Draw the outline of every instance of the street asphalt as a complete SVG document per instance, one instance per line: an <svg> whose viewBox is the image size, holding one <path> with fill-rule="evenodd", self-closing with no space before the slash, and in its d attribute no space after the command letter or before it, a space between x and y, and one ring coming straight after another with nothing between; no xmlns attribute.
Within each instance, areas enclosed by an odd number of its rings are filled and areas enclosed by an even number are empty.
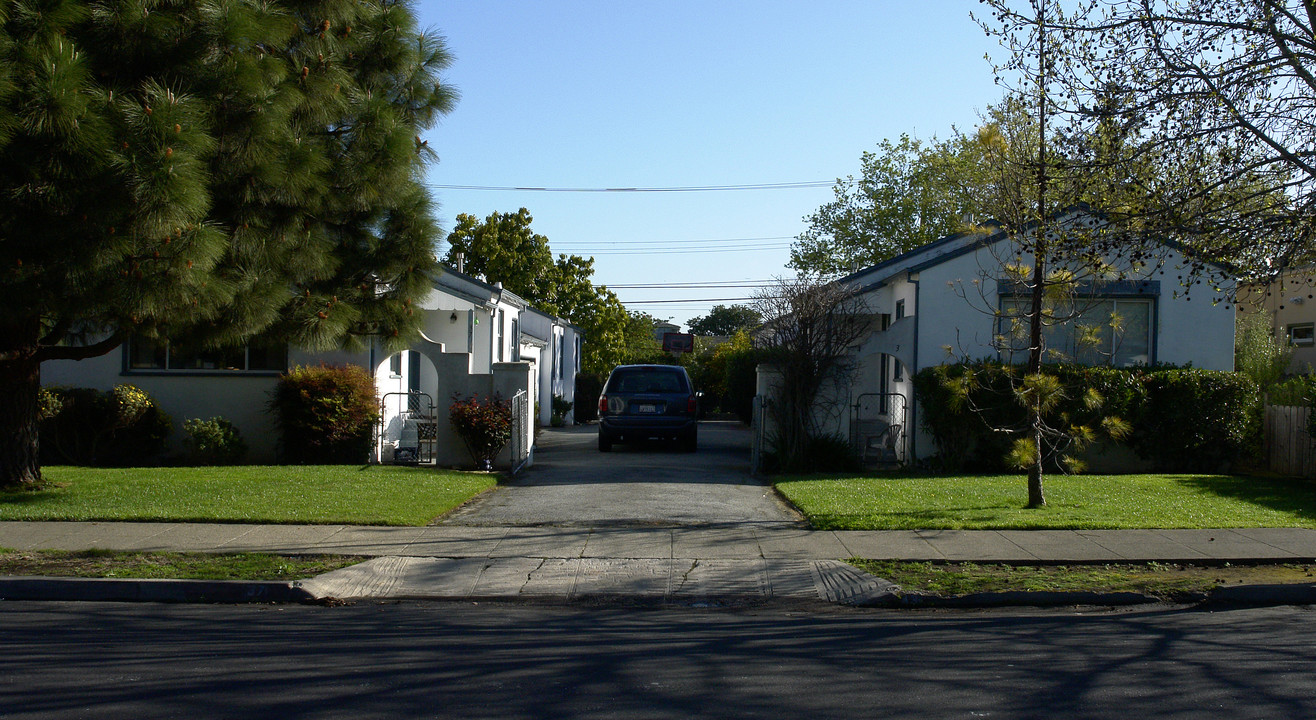
<svg viewBox="0 0 1316 720"><path fill-rule="evenodd" d="M809 529L762 481L748 475L737 461L747 436L732 426L711 424L701 431L702 450L694 456L650 448L602 454L590 450L593 434L581 429L541 435L536 467L435 525L424 527L125 522L0 522L0 548L24 549L359 555L369 559L359 564L295 583L0 578L0 599L77 599L241 602L418 599L469 600L533 600L708 605L778 600L866 605L935 604L842 562L846 558L1025 564L1160 562L1217 563L1316 562L1316 530L1291 528L1186 530L818 531ZM1029 593L969 599L971 604L1128 604L1153 600L1137 594L1091 595ZM1260 604L1316 603L1316 584L1231 589L1216 600Z"/></svg>

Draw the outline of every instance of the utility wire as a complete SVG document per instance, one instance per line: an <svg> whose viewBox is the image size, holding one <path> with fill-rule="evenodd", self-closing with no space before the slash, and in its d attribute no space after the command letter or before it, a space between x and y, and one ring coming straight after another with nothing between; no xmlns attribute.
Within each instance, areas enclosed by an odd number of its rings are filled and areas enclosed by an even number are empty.
<svg viewBox="0 0 1316 720"><path fill-rule="evenodd" d="M609 255L613 256L620 255L679 255L736 252L750 252L762 250L776 250L785 249L789 246L782 246L778 247L746 248L736 248L693 250L647 251L608 251L585 254L591 257ZM572 253L579 255L581 253Z"/></svg>
<svg viewBox="0 0 1316 720"><path fill-rule="evenodd" d="M768 296L750 296L746 297L710 298L686 299L660 300L651 300L635 301L621 300L623 305L658 304L674 304L678 303L689 304L695 304L717 302L744 301L763 299L772 299Z"/></svg>
<svg viewBox="0 0 1316 720"><path fill-rule="evenodd" d="M435 184L427 185L433 189L460 190L523 192L586 193L665 193L688 192L739 191L760 190L805 189L830 187L837 183L836 179L826 181L814 181L728 185L653 187L614 187L600 188L578 187L542 187Z"/></svg>
<svg viewBox="0 0 1316 720"><path fill-rule="evenodd" d="M617 284L599 283L596 287L606 286L611 289L656 289L675 288L698 289L754 287L769 287L775 285L777 281L769 280L754 280L750 281L725 281L658 283Z"/></svg>
<svg viewBox="0 0 1316 720"><path fill-rule="evenodd" d="M740 243L761 243L767 241L795 240L797 236L770 236L768 237L758 237L707 239L666 240L605 240L585 242L579 241L568 241L560 242L554 246L555 252L559 247L567 249L586 247L603 247L616 245L628 248L650 245L661 248L669 247L675 245L716 245Z"/></svg>

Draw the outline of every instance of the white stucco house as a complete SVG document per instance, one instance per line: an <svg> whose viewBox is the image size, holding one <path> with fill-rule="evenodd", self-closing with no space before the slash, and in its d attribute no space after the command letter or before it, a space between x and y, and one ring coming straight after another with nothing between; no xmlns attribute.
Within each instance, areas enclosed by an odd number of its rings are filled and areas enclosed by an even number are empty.
<svg viewBox="0 0 1316 720"><path fill-rule="evenodd" d="M359 365L374 375L383 415L371 459L378 462L415 459L447 466L470 465L470 456L448 423L447 410L454 396L499 396L510 401L523 392L526 419L497 464L507 468L532 461L536 406L545 420L554 392L572 402L583 337L579 327L530 307L526 301L498 285L442 266L432 277L432 290L416 305L423 314L420 338L406 351L387 353L377 341L362 351L313 352L294 347L248 347L232 352L177 357L166 343L127 341L121 349L95 359L50 361L42 365L42 384L108 389L127 382L149 392L176 423L175 441L181 438L181 424L189 418L223 417L237 425L248 445L250 462L276 462L278 431L267 403L280 375L293 365Z"/></svg>
<svg viewBox="0 0 1316 720"><path fill-rule="evenodd" d="M1020 257L1010 236L993 222L973 230L946 237L834 281L852 288L871 317L870 332L853 347L856 372L839 392L847 410L829 414L825 431L849 437L866 459L885 454L886 459L904 462L936 454L934 439L923 429L911 378L924 367L987 358L1017 363L1026 361L1027 341L1003 349L1000 337L1009 335L1008 316L1024 303L1026 290L1008 278L1004 263L1032 265L1031 257ZM1137 264L1109 255L1107 261L1120 270L1118 279L1084 283L1076 294L1083 310L1079 320L1047 330L1047 347L1070 361L1121 366L1171 364L1218 370L1233 370L1234 306L1217 298L1232 296L1233 282L1220 271L1187 294L1182 284L1189 264L1182 251L1168 244L1150 243ZM1056 220L1060 223L1090 221L1092 211L1074 207ZM1079 324L1099 326L1096 343L1077 341ZM768 393L772 380L770 371L760 373L760 394ZM1112 314L1120 319L1112 328Z"/></svg>

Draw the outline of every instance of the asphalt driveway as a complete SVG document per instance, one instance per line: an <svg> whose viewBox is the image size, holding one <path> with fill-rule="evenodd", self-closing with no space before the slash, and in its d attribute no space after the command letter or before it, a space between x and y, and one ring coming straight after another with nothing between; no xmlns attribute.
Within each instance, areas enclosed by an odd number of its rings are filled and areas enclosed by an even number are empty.
<svg viewBox="0 0 1316 720"><path fill-rule="evenodd" d="M543 430L538 438L534 465L526 472L443 520L443 525L638 527L666 527L747 524L803 527L801 519L780 500L769 484L748 474L751 431L736 422L703 422L700 427L700 445L697 453L684 453L673 443L617 444L609 454L597 450L597 428L593 426Z"/></svg>

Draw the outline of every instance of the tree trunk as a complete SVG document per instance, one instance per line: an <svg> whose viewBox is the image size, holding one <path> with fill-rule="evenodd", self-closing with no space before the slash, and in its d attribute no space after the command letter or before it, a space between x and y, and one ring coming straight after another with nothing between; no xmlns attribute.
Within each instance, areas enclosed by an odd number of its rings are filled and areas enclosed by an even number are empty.
<svg viewBox="0 0 1316 720"><path fill-rule="evenodd" d="M1028 470L1028 508L1039 508L1046 505L1043 490L1043 469L1041 420L1040 413L1034 411L1032 415L1033 427L1033 439L1035 450L1035 455L1033 461Z"/></svg>
<svg viewBox="0 0 1316 720"><path fill-rule="evenodd" d="M12 490L38 487L42 481L39 457L38 430L38 393L40 386L40 363L29 353L20 353L0 361L0 490Z"/></svg>
<svg viewBox="0 0 1316 720"><path fill-rule="evenodd" d="M1031 294L1030 319L1030 348L1027 372L1031 376L1041 372L1043 356L1043 313L1046 284L1045 265L1047 254L1047 192L1048 188L1047 159L1047 98L1045 90L1046 57L1046 39L1044 19L1046 0L1038 8L1038 124L1037 191L1037 222ZM1035 406L1030 412L1034 460L1028 471L1029 509L1045 506L1043 492L1043 439L1042 434L1041 397L1032 400Z"/></svg>

